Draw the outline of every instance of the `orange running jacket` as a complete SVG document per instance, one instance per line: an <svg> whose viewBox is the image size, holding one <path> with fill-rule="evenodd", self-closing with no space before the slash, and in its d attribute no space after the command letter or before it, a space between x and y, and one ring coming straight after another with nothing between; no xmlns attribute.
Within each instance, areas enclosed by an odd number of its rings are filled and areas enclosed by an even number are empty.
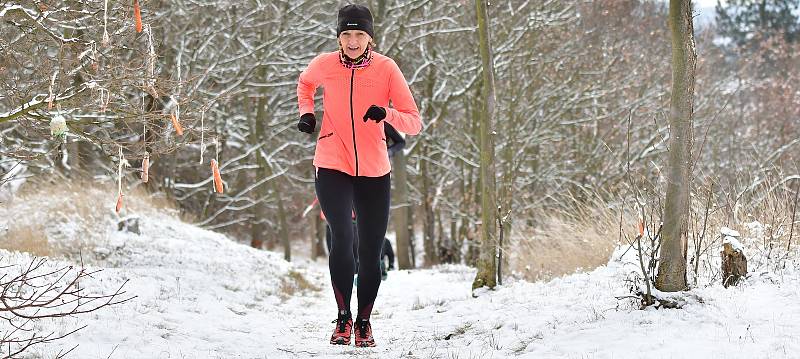
<svg viewBox="0 0 800 359"><path fill-rule="evenodd" d="M385 120L399 131L411 135L417 135L421 129L419 112L407 83L397 64L391 59L373 51L370 65L361 69L347 69L340 62L339 51L317 55L300 75L297 88L299 114L314 113L314 96L318 87L323 86L323 117L313 162L315 167L337 170L353 176L380 177L390 172L391 168L387 151L387 145L382 122L377 123L373 120L363 121L363 116L372 104L385 108L387 113ZM392 108L388 107L391 100Z"/></svg>

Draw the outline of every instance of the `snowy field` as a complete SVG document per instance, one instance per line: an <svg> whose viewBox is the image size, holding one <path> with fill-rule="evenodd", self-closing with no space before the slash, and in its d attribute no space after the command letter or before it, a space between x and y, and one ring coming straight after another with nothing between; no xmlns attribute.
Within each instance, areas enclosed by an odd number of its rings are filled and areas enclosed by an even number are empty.
<svg viewBox="0 0 800 359"><path fill-rule="evenodd" d="M110 213L107 228L93 252L84 254L92 265L103 270L84 286L112 293L127 279L126 292L136 297L129 302L77 317L43 321L36 328L60 333L85 325L84 329L53 345L35 347L29 358L50 358L59 351L78 345L67 358L343 358L577 358L800 358L800 276L789 267L780 275L761 273L751 276L741 287L725 289L718 285L692 290L689 304L682 310L639 310L629 295L627 276L637 269L632 257L610 259L609 265L545 282L531 283L513 280L494 291L482 292L474 299L469 289L475 270L462 266L443 266L428 270L393 271L381 286L372 320L377 348L361 348L328 345L336 313L325 261L287 263L276 253L255 250L216 233L197 228L162 212L141 218L141 234L118 231ZM30 255L0 250L4 263L28 264ZM66 264L52 259L48 265L55 267Z"/></svg>

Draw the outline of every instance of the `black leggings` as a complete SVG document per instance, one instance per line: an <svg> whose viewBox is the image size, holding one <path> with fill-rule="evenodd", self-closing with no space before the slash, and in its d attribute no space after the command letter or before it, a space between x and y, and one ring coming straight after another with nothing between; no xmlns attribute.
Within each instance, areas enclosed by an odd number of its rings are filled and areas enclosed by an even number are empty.
<svg viewBox="0 0 800 359"><path fill-rule="evenodd" d="M353 242L352 249L353 247L354 264L354 268L358 269L358 235L355 220L353 222ZM326 225L326 247L329 253L331 253L332 233L330 226L326 222L325 227Z"/></svg>
<svg viewBox="0 0 800 359"><path fill-rule="evenodd" d="M369 319L381 280L380 257L388 223L390 200L390 174L379 177L355 177L332 169L318 168L316 180L316 190L318 199L332 232L332 242L329 258L329 267L335 296L339 310L349 312L355 270L353 250L354 228L352 224L352 209L357 217L358 253L359 261L358 272L359 276L358 307L357 317Z"/></svg>
<svg viewBox="0 0 800 359"><path fill-rule="evenodd" d="M387 265L387 270L394 268L394 263L395 257L392 245L391 244L388 239L385 238L383 244L381 254L381 261L385 256L388 262ZM357 229L354 229L353 251L355 262L355 267L353 268L358 268L358 238ZM326 222L326 247L329 254L331 250L332 233L329 225ZM356 225L354 220L353 227L357 226Z"/></svg>

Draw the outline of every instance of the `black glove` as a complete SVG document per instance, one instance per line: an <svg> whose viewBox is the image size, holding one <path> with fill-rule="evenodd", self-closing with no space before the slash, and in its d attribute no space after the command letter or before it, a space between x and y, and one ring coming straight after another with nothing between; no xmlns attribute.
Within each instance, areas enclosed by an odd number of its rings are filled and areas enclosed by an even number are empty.
<svg viewBox="0 0 800 359"><path fill-rule="evenodd" d="M299 121L297 125L298 130L306 133L311 134L314 132L316 125L316 119L314 113L306 113L301 116Z"/></svg>
<svg viewBox="0 0 800 359"><path fill-rule="evenodd" d="M377 123L381 121L385 118L387 114L385 109L381 107L375 105L371 105L363 117L364 123L369 119L373 120Z"/></svg>

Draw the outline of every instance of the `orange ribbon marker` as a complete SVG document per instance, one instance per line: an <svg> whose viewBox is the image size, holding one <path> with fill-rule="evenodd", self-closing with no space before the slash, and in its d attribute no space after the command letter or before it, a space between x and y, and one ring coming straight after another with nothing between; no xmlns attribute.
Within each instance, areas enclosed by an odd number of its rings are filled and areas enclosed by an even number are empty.
<svg viewBox="0 0 800 359"><path fill-rule="evenodd" d="M145 156L142 162L142 174L141 178L144 183L147 183L149 179L149 155L145 153Z"/></svg>
<svg viewBox="0 0 800 359"><path fill-rule="evenodd" d="M182 127L175 114L171 113L170 115L172 123L178 135L181 136L183 135L183 131Z"/></svg>
<svg viewBox="0 0 800 359"><path fill-rule="evenodd" d="M211 162L211 166L213 174L214 183L216 192L222 194L224 188L217 162L216 160L212 159Z"/></svg>
<svg viewBox="0 0 800 359"><path fill-rule="evenodd" d="M123 205L123 195L124 194L120 193L117 200L115 210L118 215Z"/></svg>
<svg viewBox="0 0 800 359"><path fill-rule="evenodd" d="M143 28L142 23L141 16L141 12L138 0L133 0L134 11L134 15L137 33L141 33Z"/></svg>

